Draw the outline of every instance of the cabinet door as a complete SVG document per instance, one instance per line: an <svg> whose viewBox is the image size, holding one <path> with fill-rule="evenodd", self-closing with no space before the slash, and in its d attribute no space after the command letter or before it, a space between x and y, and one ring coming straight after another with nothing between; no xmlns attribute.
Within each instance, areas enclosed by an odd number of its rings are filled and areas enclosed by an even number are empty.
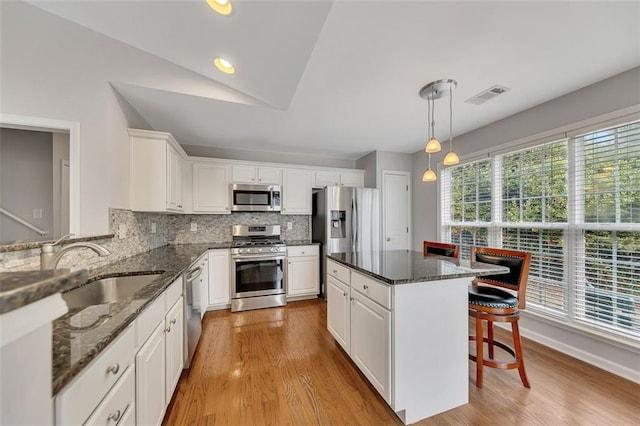
<svg viewBox="0 0 640 426"><path fill-rule="evenodd" d="M255 166L236 165L232 165L232 181L235 183L257 183L256 170Z"/></svg>
<svg viewBox="0 0 640 426"><path fill-rule="evenodd" d="M345 285L331 276L327 276L327 327L329 331L346 352L350 354L350 330L351 326L350 315L350 301L349 299L350 289Z"/></svg>
<svg viewBox="0 0 640 426"><path fill-rule="evenodd" d="M229 169L227 165L200 163L193 163L193 212L200 212L223 213L230 213L230 197L229 174Z"/></svg>
<svg viewBox="0 0 640 426"><path fill-rule="evenodd" d="M282 183L282 169L278 168L270 167L258 167L258 182L262 184L278 184L278 185Z"/></svg>
<svg viewBox="0 0 640 426"><path fill-rule="evenodd" d="M229 250L214 250L209 252L209 305L226 305L230 303L230 255Z"/></svg>
<svg viewBox="0 0 640 426"><path fill-rule="evenodd" d="M311 172L305 170L295 169L283 169L282 202L282 214L312 214L312 195Z"/></svg>
<svg viewBox="0 0 640 426"><path fill-rule="evenodd" d="M340 174L340 184L344 186L357 187L364 187L364 175L360 173L354 173L344 172Z"/></svg>
<svg viewBox="0 0 640 426"><path fill-rule="evenodd" d="M150 337L138 352L135 359L136 369L136 423L140 425L157 425L161 424L165 411L166 404L165 399L165 325L163 320L152 333Z"/></svg>
<svg viewBox="0 0 640 426"><path fill-rule="evenodd" d="M165 400L167 405L170 401L179 379L184 366L183 351L184 322L183 311L183 299L181 296L167 314L165 318L165 360L166 373Z"/></svg>
<svg viewBox="0 0 640 426"><path fill-rule="evenodd" d="M183 211L183 191L182 187L183 167L183 159L171 145L167 144L167 209Z"/></svg>
<svg viewBox="0 0 640 426"><path fill-rule="evenodd" d="M332 171L315 171L315 179L314 186L316 187L335 186L340 185L340 173Z"/></svg>
<svg viewBox="0 0 640 426"><path fill-rule="evenodd" d="M305 256L301 257L288 257L287 280L287 296L312 295L319 293L319 260L317 256Z"/></svg>
<svg viewBox="0 0 640 426"><path fill-rule="evenodd" d="M351 306L351 357L359 368L385 400L390 404L390 387L391 353L390 339L391 333L391 317L390 312L357 292L352 290L351 295L353 299Z"/></svg>

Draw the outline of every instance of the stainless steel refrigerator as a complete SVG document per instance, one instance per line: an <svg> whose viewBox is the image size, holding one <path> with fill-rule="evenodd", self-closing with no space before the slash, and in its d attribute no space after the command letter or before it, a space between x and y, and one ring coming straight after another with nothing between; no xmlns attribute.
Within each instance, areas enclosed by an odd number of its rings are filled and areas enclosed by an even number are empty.
<svg viewBox="0 0 640 426"><path fill-rule="evenodd" d="M338 186L330 186L320 190L313 195L312 237L314 241L321 243L321 294L324 294L324 287L326 264L326 253L334 253L358 252L363 253L380 250L380 213L379 190L370 188L357 188ZM366 256L370 258L377 258L377 256Z"/></svg>

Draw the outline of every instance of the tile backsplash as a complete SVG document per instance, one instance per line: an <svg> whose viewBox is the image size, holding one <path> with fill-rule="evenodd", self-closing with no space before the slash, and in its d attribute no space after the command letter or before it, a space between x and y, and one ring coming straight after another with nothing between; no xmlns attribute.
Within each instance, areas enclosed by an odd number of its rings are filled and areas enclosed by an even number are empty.
<svg viewBox="0 0 640 426"><path fill-rule="evenodd" d="M100 257L90 249L81 249L68 252L59 263L59 268L94 268L159 247L169 244L220 242L232 241L231 228L233 224L250 224L281 225L282 237L285 241L311 239L310 216L298 215L281 215L277 213L234 213L226 215L184 215L136 212L120 209L110 209L110 233L116 237L92 241L106 248L112 253L108 256ZM18 251L0 252L0 272L31 270L40 269L40 248ZM197 231L191 232L191 223L196 223ZM155 223L155 233L151 233L152 223ZM289 221L292 225L292 230L286 229Z"/></svg>

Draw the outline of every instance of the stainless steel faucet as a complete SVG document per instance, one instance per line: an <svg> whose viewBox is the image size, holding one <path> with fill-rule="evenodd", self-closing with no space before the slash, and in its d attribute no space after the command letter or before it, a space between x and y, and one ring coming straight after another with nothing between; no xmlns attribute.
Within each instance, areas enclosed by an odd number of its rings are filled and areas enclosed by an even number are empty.
<svg viewBox="0 0 640 426"><path fill-rule="evenodd" d="M54 247L62 241L73 234L69 234L64 236L52 243L46 243L42 245L40 258L41 262L41 270L56 269L61 258L69 251L80 248L90 248L100 256L105 256L111 254L109 250L97 244L89 242L80 242L69 244L54 254Z"/></svg>

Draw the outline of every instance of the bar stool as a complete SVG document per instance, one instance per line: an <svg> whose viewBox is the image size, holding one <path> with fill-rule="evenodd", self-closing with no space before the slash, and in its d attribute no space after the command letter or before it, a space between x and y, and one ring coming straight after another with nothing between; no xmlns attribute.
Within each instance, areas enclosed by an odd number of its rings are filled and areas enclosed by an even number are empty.
<svg viewBox="0 0 640 426"><path fill-rule="evenodd" d="M459 245L446 243L436 242L424 241L423 246L423 251L424 255L431 254L457 258L459 257Z"/></svg>
<svg viewBox="0 0 640 426"><path fill-rule="evenodd" d="M471 260L508 267L510 271L509 274L484 276L475 279L469 289L469 315L475 318L476 336L469 336L469 341L476 341L476 356L469 354L469 359L476 361L476 387L482 387L484 366L502 369L518 369L520 377L525 387L530 388L525 369L518 323L519 315L519 310L525 308L525 294L531 260L531 253L512 250L474 246L471 250ZM513 342L513 348L501 342L493 340L493 322L506 322L511 323ZM514 357L508 362L494 361L494 345L500 348ZM483 358L484 342L488 344L488 359ZM483 332L483 321L487 321L487 338ZM510 291L500 289L504 288Z"/></svg>

